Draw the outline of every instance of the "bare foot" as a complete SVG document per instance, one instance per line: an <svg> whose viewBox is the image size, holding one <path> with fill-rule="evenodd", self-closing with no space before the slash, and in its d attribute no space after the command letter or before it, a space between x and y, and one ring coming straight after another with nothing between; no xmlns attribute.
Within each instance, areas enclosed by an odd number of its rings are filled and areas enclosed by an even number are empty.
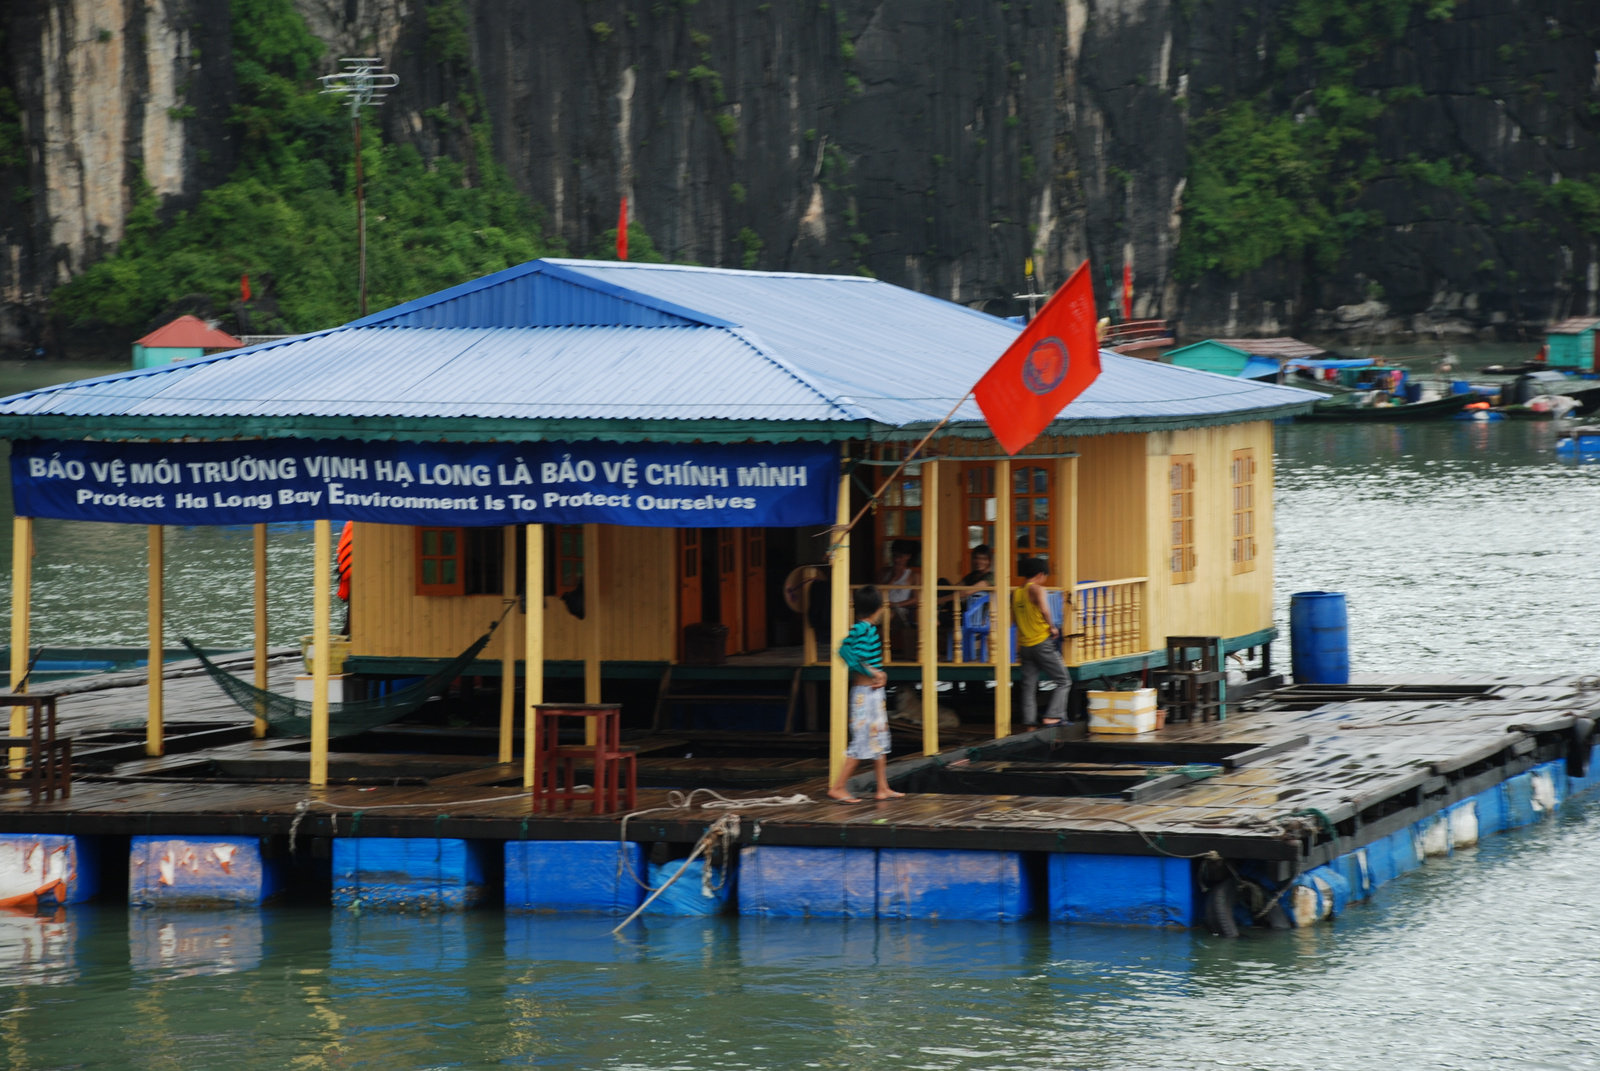
<svg viewBox="0 0 1600 1071"><path fill-rule="evenodd" d="M875 795L878 800L882 800L894 798L903 798L906 793L890 790L886 790Z"/></svg>
<svg viewBox="0 0 1600 1071"><path fill-rule="evenodd" d="M827 795L834 801L845 804L852 804L861 803L860 799L851 795L843 789L829 789Z"/></svg>

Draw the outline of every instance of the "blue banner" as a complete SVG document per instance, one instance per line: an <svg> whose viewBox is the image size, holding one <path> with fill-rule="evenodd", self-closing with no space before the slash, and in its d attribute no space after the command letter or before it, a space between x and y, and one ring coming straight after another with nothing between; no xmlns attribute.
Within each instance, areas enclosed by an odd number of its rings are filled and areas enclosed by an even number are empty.
<svg viewBox="0 0 1600 1071"><path fill-rule="evenodd" d="M11 466L16 514L23 516L138 524L225 525L331 519L418 526L488 526L518 523L601 524L661 527L784 527L832 523L839 461L836 448L814 443L699 445L644 443L432 443L275 439L225 442L135 443L33 440L14 442Z"/></svg>

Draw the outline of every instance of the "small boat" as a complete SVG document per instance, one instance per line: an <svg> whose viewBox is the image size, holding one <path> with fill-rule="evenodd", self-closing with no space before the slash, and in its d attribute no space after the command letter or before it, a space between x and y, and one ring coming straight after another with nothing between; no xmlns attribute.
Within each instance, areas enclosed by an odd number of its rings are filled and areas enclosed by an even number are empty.
<svg viewBox="0 0 1600 1071"><path fill-rule="evenodd" d="M1348 395L1334 396L1317 403L1310 412L1295 417L1298 421L1321 422L1392 422L1451 418L1463 412L1466 406L1476 400L1476 394L1454 394L1427 401L1399 402L1388 404L1364 404L1351 396L1368 392L1352 392Z"/></svg>

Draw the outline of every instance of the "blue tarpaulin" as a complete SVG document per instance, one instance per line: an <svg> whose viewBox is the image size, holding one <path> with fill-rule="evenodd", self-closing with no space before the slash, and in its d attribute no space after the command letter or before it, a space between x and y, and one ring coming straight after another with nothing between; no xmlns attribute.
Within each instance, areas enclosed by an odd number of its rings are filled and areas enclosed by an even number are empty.
<svg viewBox="0 0 1600 1071"><path fill-rule="evenodd" d="M141 524L228 525L335 518L398 525L492 526L518 523L603 524L656 527L792 527L830 522L839 463L836 449L813 443L710 445L590 442L560 443L427 443L384 441L274 439L247 441L165 443L29 440L15 444L11 465L16 513L22 516Z"/></svg>

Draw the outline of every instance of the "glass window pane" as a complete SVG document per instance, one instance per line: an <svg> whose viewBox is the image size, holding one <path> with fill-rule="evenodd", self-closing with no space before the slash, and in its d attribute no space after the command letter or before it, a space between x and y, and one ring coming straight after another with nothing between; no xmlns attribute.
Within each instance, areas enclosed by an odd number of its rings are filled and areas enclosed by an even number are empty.
<svg viewBox="0 0 1600 1071"><path fill-rule="evenodd" d="M1049 509L1049 499L1045 497L1033 499L1033 520L1038 521L1048 521L1050 516Z"/></svg>
<svg viewBox="0 0 1600 1071"><path fill-rule="evenodd" d="M1022 527L1017 530L1016 535L1016 545L1019 550L1027 550L1030 546L1030 529L1026 527Z"/></svg>
<svg viewBox="0 0 1600 1071"><path fill-rule="evenodd" d="M1044 494L1048 493L1049 487L1049 474L1047 468L1040 467L1033 470L1033 489L1036 494Z"/></svg>
<svg viewBox="0 0 1600 1071"><path fill-rule="evenodd" d="M906 507L918 508L922 505L920 480L906 480L903 485L903 503Z"/></svg>
<svg viewBox="0 0 1600 1071"><path fill-rule="evenodd" d="M982 511L982 504L980 499L973 498L968 500L967 507L967 519L971 521L983 520Z"/></svg>
<svg viewBox="0 0 1600 1071"><path fill-rule="evenodd" d="M438 572L437 565L439 560L432 558L425 558L422 562L422 583L426 585L434 585L438 583L437 576Z"/></svg>
<svg viewBox="0 0 1600 1071"><path fill-rule="evenodd" d="M1013 494L1018 495L1028 494L1032 469L1028 467L1013 468Z"/></svg>
<svg viewBox="0 0 1600 1071"><path fill-rule="evenodd" d="M451 558L440 559L440 573L441 577L440 584L451 585L457 583L457 564L455 559Z"/></svg>
<svg viewBox="0 0 1600 1071"><path fill-rule="evenodd" d="M907 511L904 515L904 535L910 537L920 537L922 533L921 523L922 517L920 511Z"/></svg>
<svg viewBox="0 0 1600 1071"><path fill-rule="evenodd" d="M437 555L439 552L439 535L438 531L426 530L422 534L422 553L425 555Z"/></svg>
<svg viewBox="0 0 1600 1071"><path fill-rule="evenodd" d="M1045 548L1050 545L1049 530L1047 526L1035 526L1033 530L1034 536L1034 546L1037 548Z"/></svg>
<svg viewBox="0 0 1600 1071"><path fill-rule="evenodd" d="M445 555L454 555L458 553L457 548L457 540L455 531L445 531L440 533L441 553Z"/></svg>
<svg viewBox="0 0 1600 1071"><path fill-rule="evenodd" d="M1029 499L1015 499L1013 502L1013 520L1019 522L1025 522L1029 520L1031 511Z"/></svg>
<svg viewBox="0 0 1600 1071"><path fill-rule="evenodd" d="M887 510L884 516L884 535L893 537L901 534L900 527L901 515L898 510Z"/></svg>
<svg viewBox="0 0 1600 1071"><path fill-rule="evenodd" d="M984 526L978 525L969 525L967 528L967 546L969 550L985 542L985 530Z"/></svg>
<svg viewBox="0 0 1600 1071"><path fill-rule="evenodd" d="M992 522L997 519L997 500L991 497L984 500L984 520Z"/></svg>
<svg viewBox="0 0 1600 1071"><path fill-rule="evenodd" d="M902 505L900 484L896 483L888 486L883 495L881 500L884 505L892 507L897 507Z"/></svg>

